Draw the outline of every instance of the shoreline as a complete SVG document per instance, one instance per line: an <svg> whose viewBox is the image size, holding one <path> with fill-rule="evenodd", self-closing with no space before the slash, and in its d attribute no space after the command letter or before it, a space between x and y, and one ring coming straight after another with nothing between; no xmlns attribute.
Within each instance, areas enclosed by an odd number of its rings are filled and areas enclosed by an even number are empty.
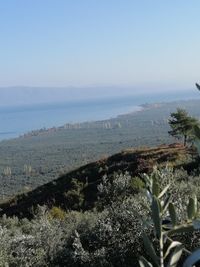
<svg viewBox="0 0 200 267"><path fill-rule="evenodd" d="M79 122L65 123L64 125L58 126L53 126L48 128L44 128L33 130L29 132L25 133L14 139L21 138L26 138L41 135L46 133L55 132L62 130L68 130L72 129L77 130L79 129L90 128L85 126L91 125L94 124L100 125L99 124L108 122L112 120L116 120L119 119L124 116L128 115L132 115L145 110L145 106L144 108L142 103L141 105L134 106L134 108L135 110L121 114L120 114L116 116L105 119L95 120L90 120ZM93 128L95 127L90 127Z"/></svg>
<svg viewBox="0 0 200 267"><path fill-rule="evenodd" d="M14 134L16 133L16 136L12 137L4 138L1 139L0 142L4 142L8 141L13 140L31 137L46 134L44 133L56 132L61 130L74 129L78 129L89 128L89 126L97 124L95 125L98 129L102 123L102 127L109 127L104 125L105 124L118 119L123 119L124 116L130 116L146 110L149 109L154 108L158 108L164 104L185 102L192 101L199 101L199 99L188 99L186 100L179 100L160 102L149 103L141 104L133 106L131 110L127 112L121 113L117 115L113 115L112 117L103 119L89 120L73 122L67 122L58 126L45 127L41 128L37 128L17 135L17 133L15 132L8 131L2 132L0 134L2 137L7 134ZM119 126L115 125L114 124L113 128L117 128Z"/></svg>
<svg viewBox="0 0 200 267"><path fill-rule="evenodd" d="M16 135L13 137L4 138L0 139L0 143L3 142L19 139L36 136L50 132L55 132L60 130L69 129L76 129L85 128L83 127L79 127L77 126L84 125L93 124L98 123L96 124L103 122L107 122L110 120L115 120L126 115L129 115L134 114L138 112L140 112L144 110L143 104L139 105L136 105L131 108L133 109L127 112L117 114L119 115L114 115L108 118L85 120L81 121L67 122L58 126L44 127L40 128L36 128L32 130L17 134L17 132L11 131L0 132L0 137L2 137L9 134L12 135Z"/></svg>
<svg viewBox="0 0 200 267"><path fill-rule="evenodd" d="M135 110L121 114L117 115L117 116L99 120L91 120L80 122L66 123L63 125L57 127L55 126L48 128L34 130L30 132L26 133L21 136L17 137L20 138L24 138L36 136L47 133L61 131L59 130L76 129L76 130L80 129L89 128L87 127L83 127L89 125L96 124L98 125L102 123L108 123L115 120L120 119L126 116L130 116L139 113L137 112L142 112L149 109L162 107L161 106L163 105L173 103L193 101L200 101L200 99L189 99L185 100L178 100L162 102L146 103L141 104L134 106ZM113 128L118 128L117 124L112 127ZM100 127L95 127L98 128Z"/></svg>

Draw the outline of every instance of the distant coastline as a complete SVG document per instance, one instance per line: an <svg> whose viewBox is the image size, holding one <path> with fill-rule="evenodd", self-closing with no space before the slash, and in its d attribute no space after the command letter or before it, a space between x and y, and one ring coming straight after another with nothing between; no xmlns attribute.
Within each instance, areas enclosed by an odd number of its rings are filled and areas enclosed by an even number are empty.
<svg viewBox="0 0 200 267"><path fill-rule="evenodd" d="M117 115L117 116L101 120L94 120L79 122L70 123L66 123L63 125L57 127L55 126L47 128L43 128L35 130L33 130L22 135L17 138L24 138L36 136L50 133L57 132L61 130L79 129L90 128L102 128L111 129L120 128L120 124L117 119L122 119L127 116L130 116L143 111L154 108L158 108L164 105L171 103L183 103L192 100L181 100L179 101L162 102L156 103L147 103L138 105L134 107L132 111L125 113ZM191 101L199 101L195 99Z"/></svg>
<svg viewBox="0 0 200 267"><path fill-rule="evenodd" d="M117 120L122 118L122 119L126 116L130 116L143 111L153 108L158 108L164 104L167 104L165 102L161 103L151 103L153 104L147 103L135 106L132 111L125 113L117 115L117 116L101 120L93 120L80 122L68 123L63 124L65 125L57 126L59 127L54 126L47 128L36 129L19 136L18 138L26 138L41 135L60 131L61 130L79 129L90 128L102 128L111 129L120 128L120 124ZM173 100L172 103L174 102Z"/></svg>
<svg viewBox="0 0 200 267"><path fill-rule="evenodd" d="M105 128L109 129L114 128L118 128L120 127L119 123L115 122L117 119L127 115L132 115L138 112L140 112L146 109L154 106L154 104L150 105L147 106L149 107L145 107L146 104L139 105L134 107L133 106L133 110L127 113L120 114L114 117L109 118L100 120L94 120L79 122L70 123L66 123L63 125L57 127L55 126L47 128L36 129L19 136L18 138L24 138L36 136L43 134L55 132L57 132L61 130L74 129L94 128ZM114 121L114 123L113 124L110 122Z"/></svg>
<svg viewBox="0 0 200 267"><path fill-rule="evenodd" d="M115 128L121 126L115 121L127 115L130 115L154 107L158 107L164 103L188 101L192 99L180 99L177 95L177 98L172 98L167 95L161 95L149 95L134 97L133 98L129 97L108 99L92 101L88 101L69 103L42 105L20 107L16 108L12 107L4 109L0 107L0 122L1 126L0 139L1 141L5 140L35 136L49 132L55 132L64 129L74 129L94 127ZM112 125L109 124L111 119Z"/></svg>
<svg viewBox="0 0 200 267"><path fill-rule="evenodd" d="M142 109L140 105L141 99L126 97L122 98L104 99L98 99L91 101L80 101L72 103L71 102L63 103L30 106L12 107L0 108L0 118L1 130L0 139L3 140L17 138L20 136L26 136L46 131L55 131L65 125L65 127L77 127L77 124L106 120L117 117L118 115L130 113Z"/></svg>

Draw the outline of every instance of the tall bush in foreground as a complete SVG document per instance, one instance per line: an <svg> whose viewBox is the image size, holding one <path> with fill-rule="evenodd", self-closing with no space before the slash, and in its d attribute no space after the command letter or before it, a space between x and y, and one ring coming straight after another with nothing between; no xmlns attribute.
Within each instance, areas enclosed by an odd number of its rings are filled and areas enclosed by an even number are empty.
<svg viewBox="0 0 200 267"><path fill-rule="evenodd" d="M182 243L173 239L175 235L192 231L200 229L200 225L197 200L196 196L190 198L188 203L187 210L187 220L184 222L179 222L178 216L174 205L171 201L171 197L168 191L170 186L169 184L162 190L160 190L159 181L160 176L160 172L156 169L154 169L153 173L150 175L145 174L144 177L146 185L147 196L148 196L150 202L151 212L151 218L150 222L144 221L144 225L149 226L153 224L154 232L154 236L159 246L155 248L153 244L147 234L143 233L143 239L145 248L151 260L151 262L142 256L140 257L139 261L140 267L150 267L154 266L161 267L173 267L180 266L178 264L183 252L183 251L189 254L188 258L184 261L183 267L192 267L196 262L200 260L200 249L199 249L192 253L186 249Z"/></svg>

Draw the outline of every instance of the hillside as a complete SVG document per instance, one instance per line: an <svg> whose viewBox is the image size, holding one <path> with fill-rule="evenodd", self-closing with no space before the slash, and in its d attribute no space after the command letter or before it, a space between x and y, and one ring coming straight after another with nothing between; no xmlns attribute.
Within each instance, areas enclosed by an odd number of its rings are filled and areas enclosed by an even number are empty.
<svg viewBox="0 0 200 267"><path fill-rule="evenodd" d="M32 191L18 195L6 202L0 204L1 215L5 213L9 216L16 215L22 217L30 217L32 212L36 207L38 205L46 205L49 207L58 206L64 209L68 209L87 210L93 208L97 197L97 185L102 181L102 177L106 174L110 178L115 172L120 173L129 172L133 177L145 172L150 172L155 164L163 166L169 163L176 167L184 166L187 167L188 157L192 152L191 150L187 149L180 144L173 144L171 145L164 145L152 148L132 149L125 150L112 156L90 163L65 174L54 180L39 187Z"/></svg>
<svg viewBox="0 0 200 267"><path fill-rule="evenodd" d="M163 143L168 144L176 141L168 135L169 126L168 121L171 112L174 112L178 106L185 109L192 115L198 118L200 117L200 109L199 111L200 100L195 100L181 101L170 103L164 103L147 105L143 105L144 109L142 111L119 116L115 118L103 121L87 122L80 125L76 128L77 125L70 125L70 127L55 129L57 131L45 131L38 135L34 136L28 136L0 142L0 181L1 185L0 194L0 201L4 201L16 194L32 190L57 178L60 174L67 173L81 166L97 160L103 157L108 157L129 147L135 148L145 146L151 147L159 145ZM7 175L7 168L11 169L11 175Z"/></svg>

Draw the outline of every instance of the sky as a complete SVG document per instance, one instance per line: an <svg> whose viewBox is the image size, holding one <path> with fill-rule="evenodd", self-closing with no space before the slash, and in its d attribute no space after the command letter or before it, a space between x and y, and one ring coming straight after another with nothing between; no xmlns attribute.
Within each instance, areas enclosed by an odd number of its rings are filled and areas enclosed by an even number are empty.
<svg viewBox="0 0 200 267"><path fill-rule="evenodd" d="M159 91L163 88L178 89L191 88L196 81L200 81L200 0L170 0L166 1L156 0L18 0L0 1L0 87L14 86L67 87L103 87L137 88L133 90L158 88Z"/></svg>

